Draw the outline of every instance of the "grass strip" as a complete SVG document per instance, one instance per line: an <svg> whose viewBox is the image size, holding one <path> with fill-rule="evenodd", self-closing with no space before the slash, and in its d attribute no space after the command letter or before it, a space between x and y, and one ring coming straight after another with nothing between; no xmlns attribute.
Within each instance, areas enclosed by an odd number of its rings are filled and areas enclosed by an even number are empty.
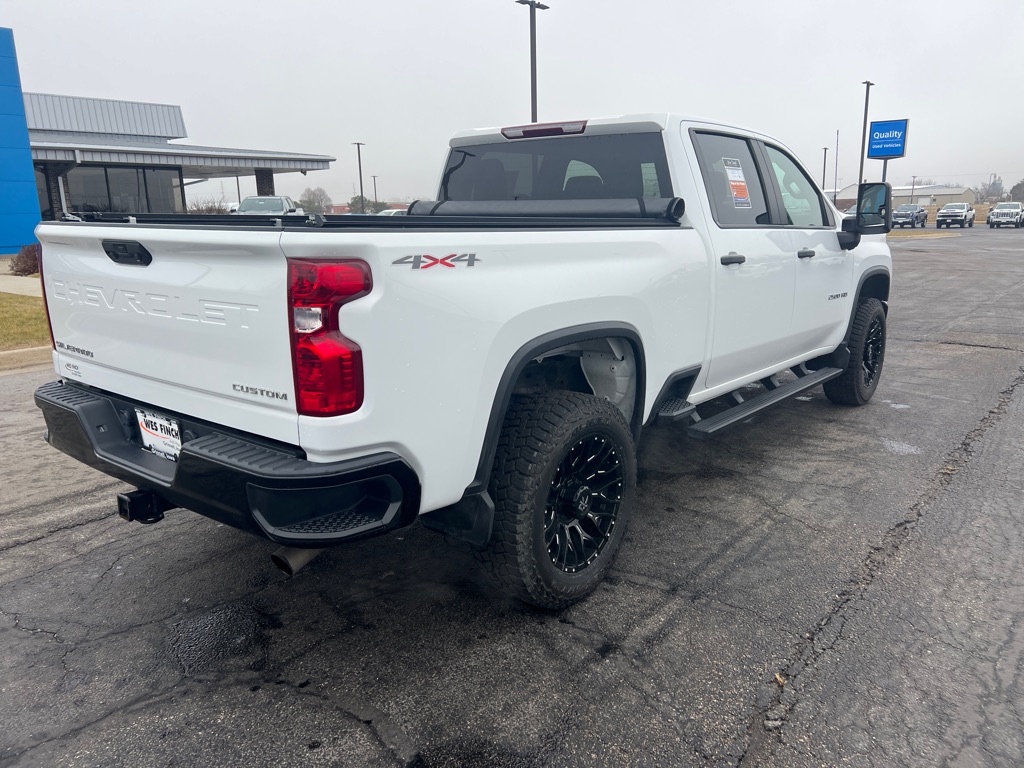
<svg viewBox="0 0 1024 768"><path fill-rule="evenodd" d="M51 345L44 306L42 298L14 294L0 293L0 351Z"/></svg>

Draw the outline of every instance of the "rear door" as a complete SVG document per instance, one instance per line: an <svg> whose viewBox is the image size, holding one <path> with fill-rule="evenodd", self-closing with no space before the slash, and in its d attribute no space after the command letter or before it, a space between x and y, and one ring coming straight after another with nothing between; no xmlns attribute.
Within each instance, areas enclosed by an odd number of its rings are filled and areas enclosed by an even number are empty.
<svg viewBox="0 0 1024 768"><path fill-rule="evenodd" d="M230 229L64 224L45 224L37 230L43 245L44 284L56 348L55 363L63 377L151 404L159 409L179 412L276 439L295 442L297 434L287 303L287 270L278 232Z"/></svg>

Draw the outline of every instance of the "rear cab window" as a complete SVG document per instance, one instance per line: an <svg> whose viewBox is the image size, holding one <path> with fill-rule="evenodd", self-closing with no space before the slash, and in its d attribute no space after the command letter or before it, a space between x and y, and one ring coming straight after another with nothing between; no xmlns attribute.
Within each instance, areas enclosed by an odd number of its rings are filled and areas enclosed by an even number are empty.
<svg viewBox="0 0 1024 768"><path fill-rule="evenodd" d="M750 142L745 138L714 133L694 132L693 137L705 185L715 220L721 228L749 228L770 225L764 185L755 162Z"/></svg>
<svg viewBox="0 0 1024 768"><path fill-rule="evenodd" d="M452 148L443 174L438 200L447 201L556 200L646 198L668 198L673 196L662 132L636 132L632 133L564 136L505 140Z"/></svg>

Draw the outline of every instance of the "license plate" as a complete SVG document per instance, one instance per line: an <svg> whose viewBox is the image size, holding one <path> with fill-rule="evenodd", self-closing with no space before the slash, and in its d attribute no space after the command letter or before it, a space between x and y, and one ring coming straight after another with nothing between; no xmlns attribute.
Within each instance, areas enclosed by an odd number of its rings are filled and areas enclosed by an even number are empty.
<svg viewBox="0 0 1024 768"><path fill-rule="evenodd" d="M138 424L143 445L147 450L171 460L176 461L181 449L181 443L179 426L177 421L158 414L140 409L135 409Z"/></svg>

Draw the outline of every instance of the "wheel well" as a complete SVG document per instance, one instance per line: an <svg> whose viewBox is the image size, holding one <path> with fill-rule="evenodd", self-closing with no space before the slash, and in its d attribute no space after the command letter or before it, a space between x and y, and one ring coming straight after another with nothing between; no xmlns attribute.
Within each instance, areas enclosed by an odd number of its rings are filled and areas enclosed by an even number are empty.
<svg viewBox="0 0 1024 768"><path fill-rule="evenodd" d="M880 273L871 276L866 279L861 287L860 293L858 299L876 298L882 302L887 311L887 304L889 296L890 282L889 275Z"/></svg>
<svg viewBox="0 0 1024 768"><path fill-rule="evenodd" d="M622 413L627 423L632 424L637 402L638 372L636 355L632 345L626 338L608 337L577 341L549 350L530 360L514 383L512 391L516 394L536 393L553 390L569 390L605 398L614 404Z"/></svg>

